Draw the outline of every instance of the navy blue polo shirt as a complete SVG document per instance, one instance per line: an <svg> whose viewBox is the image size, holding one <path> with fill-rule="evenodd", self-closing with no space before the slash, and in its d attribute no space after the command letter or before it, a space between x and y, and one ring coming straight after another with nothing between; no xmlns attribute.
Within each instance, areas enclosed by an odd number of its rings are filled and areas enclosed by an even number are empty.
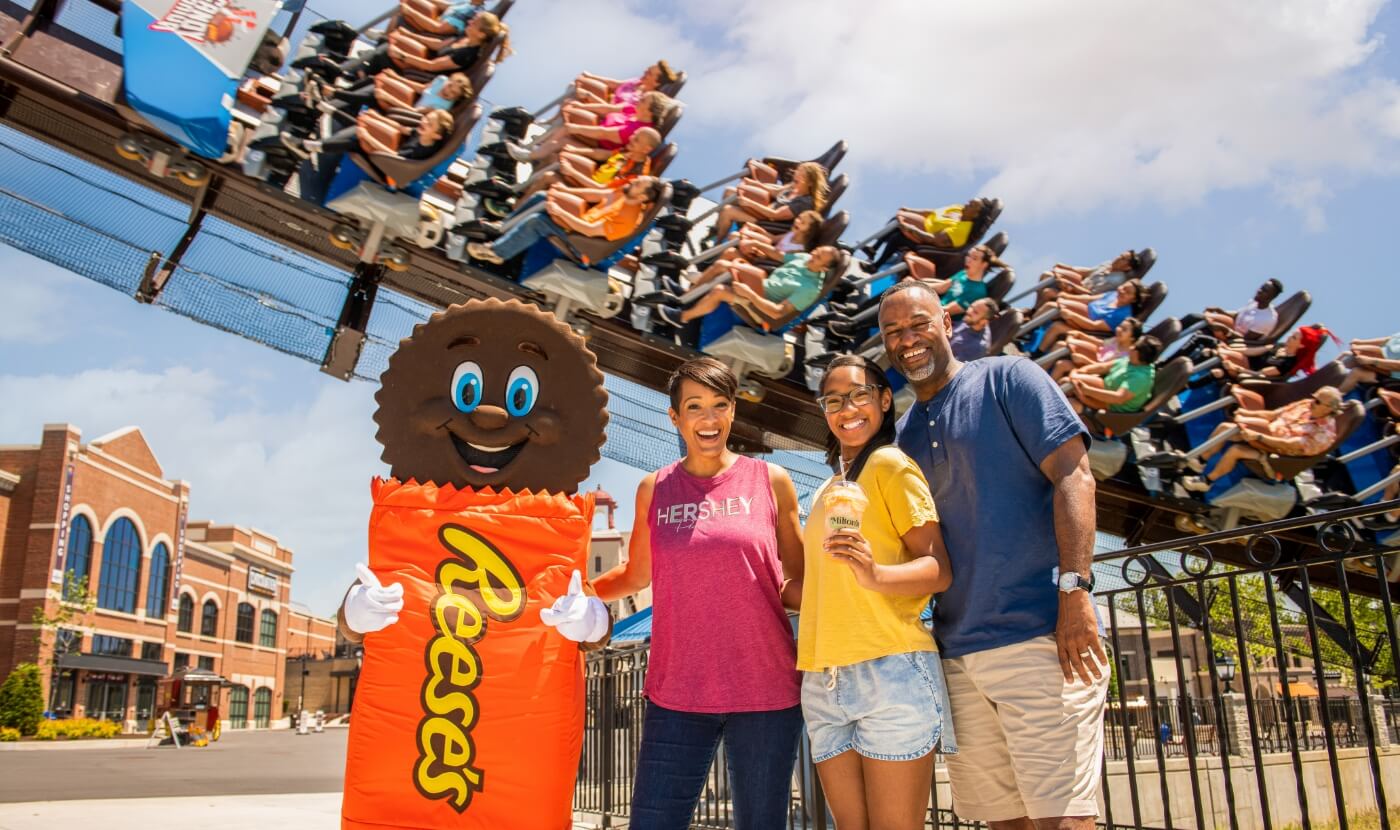
<svg viewBox="0 0 1400 830"><path fill-rule="evenodd" d="M922 468L934 497L951 565L952 586L937 598L934 610L934 631L942 657L949 658L1013 644L1054 632L1059 601L1053 573L1060 563L1053 516L1053 487L1038 467L1049 454L1073 438L1088 443L1088 434L1062 392L1045 371L1026 358L992 357L964 364L951 381L930 400L915 403L897 422L897 444Z"/></svg>

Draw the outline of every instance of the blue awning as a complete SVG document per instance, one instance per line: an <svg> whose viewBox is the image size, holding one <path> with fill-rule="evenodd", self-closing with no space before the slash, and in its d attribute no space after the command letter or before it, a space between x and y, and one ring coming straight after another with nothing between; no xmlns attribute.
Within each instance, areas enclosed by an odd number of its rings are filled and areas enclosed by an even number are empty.
<svg viewBox="0 0 1400 830"><path fill-rule="evenodd" d="M652 609L649 608L616 622L614 626L611 643L615 645L626 643L643 642L649 640L651 636Z"/></svg>

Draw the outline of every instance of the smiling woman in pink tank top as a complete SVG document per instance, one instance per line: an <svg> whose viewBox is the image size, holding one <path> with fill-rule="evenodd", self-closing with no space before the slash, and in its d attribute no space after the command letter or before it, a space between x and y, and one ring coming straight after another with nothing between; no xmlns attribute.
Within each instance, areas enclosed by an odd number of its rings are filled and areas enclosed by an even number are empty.
<svg viewBox="0 0 1400 830"><path fill-rule="evenodd" d="M794 638L784 606L784 590L796 579L789 604L796 605L803 555L796 490L783 468L731 452L726 445L734 415L737 380L727 366L711 358L698 358L680 366L670 379L671 417L686 446L686 457L646 477L638 488L635 523L627 561L593 581L598 595L609 602L653 586L652 642L645 688L648 699L629 823L632 830L683 830L688 827L720 739L725 745L737 830L786 827L790 782L802 720Z"/></svg>

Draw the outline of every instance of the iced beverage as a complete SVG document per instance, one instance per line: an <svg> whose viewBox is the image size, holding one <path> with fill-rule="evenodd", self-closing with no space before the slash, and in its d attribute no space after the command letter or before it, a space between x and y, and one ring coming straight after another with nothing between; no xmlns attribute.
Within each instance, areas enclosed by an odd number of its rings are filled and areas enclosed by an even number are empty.
<svg viewBox="0 0 1400 830"><path fill-rule="evenodd" d="M823 494L823 502L826 520L826 537L842 531L859 532L864 511L868 505L868 499L863 490L855 481L838 480L832 483Z"/></svg>

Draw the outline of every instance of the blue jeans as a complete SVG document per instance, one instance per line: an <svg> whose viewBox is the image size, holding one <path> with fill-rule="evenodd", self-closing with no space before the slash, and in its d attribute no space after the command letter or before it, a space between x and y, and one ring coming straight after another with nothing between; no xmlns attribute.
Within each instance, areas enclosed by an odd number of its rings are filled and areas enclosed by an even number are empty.
<svg viewBox="0 0 1400 830"><path fill-rule="evenodd" d="M510 229L492 243L492 248L498 256L508 260L522 253L539 241L551 237L564 237L568 232L557 224L545 213L537 213Z"/></svg>
<svg viewBox="0 0 1400 830"><path fill-rule="evenodd" d="M800 706L775 711L716 714L680 712L648 703L641 741L629 823L630 830L687 830L721 738L724 742L736 830L779 830L786 827L793 770L803 721Z"/></svg>

